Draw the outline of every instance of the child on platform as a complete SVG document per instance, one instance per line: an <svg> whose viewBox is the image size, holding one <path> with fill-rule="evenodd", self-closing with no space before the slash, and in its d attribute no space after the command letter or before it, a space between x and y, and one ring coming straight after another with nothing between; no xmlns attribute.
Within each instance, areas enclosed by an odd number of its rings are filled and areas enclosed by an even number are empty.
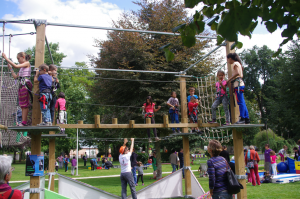
<svg viewBox="0 0 300 199"><path fill-rule="evenodd" d="M57 74L57 68L54 64L50 64L48 73L52 78L52 94L52 100L50 102L50 106L51 122L53 123L55 119L54 117L55 113L55 108L57 97L57 96L56 92L59 87L60 89L59 79L58 81Z"/></svg>
<svg viewBox="0 0 300 199"><path fill-rule="evenodd" d="M38 124L40 126L50 126L52 125L50 111L50 105L49 107L50 102L52 99L51 88L52 90L52 78L48 73L49 69L48 65L44 64L43 64L39 66L39 71L37 70L34 78L34 82L39 82L40 98L39 98L42 115L42 123Z"/></svg>
<svg viewBox="0 0 300 199"><path fill-rule="evenodd" d="M244 93L245 85L243 79L243 69L241 61L239 57L236 53L229 53L227 56L227 63L230 63L232 66L232 75L228 80L227 82L230 82L233 89L235 93L235 95L237 99L237 103L239 106L240 116L240 120L235 124L250 124L250 121L248 112L243 93Z"/></svg>
<svg viewBox="0 0 300 199"><path fill-rule="evenodd" d="M147 118L151 118L151 124L155 124L154 117L154 112L158 112L156 111L160 110L161 106L158 106L158 109L155 109L155 103L153 103L151 95L150 97L149 95L146 99L146 103L143 104L142 108L145 113L145 116L144 114L145 119ZM157 133L156 128L153 128L153 132L155 137L155 141L158 141L161 140L157 137ZM153 142L152 141L150 137L150 128L148 128L147 131L148 136L149 140L149 142Z"/></svg>
<svg viewBox="0 0 300 199"><path fill-rule="evenodd" d="M190 98L190 102L188 103L189 117L192 122L193 123L197 123L198 117L198 110L197 108L199 104L197 99L193 96ZM192 132L199 132L198 126L197 128L192 128Z"/></svg>
<svg viewBox="0 0 300 199"><path fill-rule="evenodd" d="M277 163L276 164L277 157L274 151L271 151L270 154L271 165L273 174L273 176L276 176L277 175L277 171L276 167Z"/></svg>
<svg viewBox="0 0 300 199"><path fill-rule="evenodd" d="M176 99L176 93L177 92L173 91L171 92L171 96L167 102L167 105L170 106L169 112L171 120L171 123L175 123L173 122L179 123L179 112L178 114L179 101L177 97ZM173 134L175 134L176 133L175 128L172 128ZM177 132L180 133L181 133L180 128L177 128Z"/></svg>
<svg viewBox="0 0 300 199"><path fill-rule="evenodd" d="M143 166L142 162L138 162L137 165L136 170L137 168L138 173L137 182L136 186L138 186L139 177L140 179L141 177L142 185L144 185L143 176Z"/></svg>
<svg viewBox="0 0 300 199"><path fill-rule="evenodd" d="M226 123L223 125L230 125L230 115L228 107L229 103L228 97L226 91L226 87L227 81L223 78L225 78L225 72L221 70L220 69L217 73L217 76L219 80L220 81L216 82L216 92L217 90L216 99L212 106L212 121L207 122L210 123L217 123L216 118L216 109L222 102L224 110L226 118Z"/></svg>
<svg viewBox="0 0 300 199"><path fill-rule="evenodd" d="M278 153L279 154L281 158L281 162L284 162L284 157L286 154L286 152L288 148L285 144L283 147L283 149L280 149Z"/></svg>
<svg viewBox="0 0 300 199"><path fill-rule="evenodd" d="M65 108L66 104L65 95L63 92L60 92L58 96L58 99L56 101L55 108L58 114L58 118L57 123L60 124L66 124L67 122L67 117L66 106ZM61 134L65 134L65 128L61 128Z"/></svg>
<svg viewBox="0 0 300 199"><path fill-rule="evenodd" d="M29 108L31 108L32 94L31 95L32 88L32 84L30 80L31 72L31 66L29 62L31 58L31 56L23 52L18 52L17 57L19 63L18 65L13 62L8 58L7 58L5 53L2 53L2 57L8 62L8 67L14 79L19 79L20 85L19 83L18 96L19 106L21 107L22 111L22 122L17 125L20 126L26 126L31 125L31 120L30 118L28 119ZM12 68L12 67L20 69L18 74L15 74Z"/></svg>

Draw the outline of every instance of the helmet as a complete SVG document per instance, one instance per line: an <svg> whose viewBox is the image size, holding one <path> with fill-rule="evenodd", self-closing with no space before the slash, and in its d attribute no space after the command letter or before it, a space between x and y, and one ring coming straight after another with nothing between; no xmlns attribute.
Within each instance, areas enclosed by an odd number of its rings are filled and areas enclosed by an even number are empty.
<svg viewBox="0 0 300 199"><path fill-rule="evenodd" d="M125 146L121 146L119 150L119 153L122 154L123 154L125 150Z"/></svg>

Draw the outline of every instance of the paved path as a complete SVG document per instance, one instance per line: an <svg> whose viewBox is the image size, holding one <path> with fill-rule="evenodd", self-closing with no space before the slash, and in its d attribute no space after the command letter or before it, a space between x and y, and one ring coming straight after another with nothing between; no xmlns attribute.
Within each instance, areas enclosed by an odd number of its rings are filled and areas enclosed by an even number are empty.
<svg viewBox="0 0 300 199"><path fill-rule="evenodd" d="M73 179L79 180L84 179L88 179L103 178L114 177L118 177L121 175L119 174L117 175L113 175L103 176L99 176L83 177L74 177ZM29 181L27 180L23 180L25 181L9 181L9 183L24 183ZM173 172L171 172L162 172L162 174L169 174ZM144 175L153 175L153 173L144 173ZM199 171L197 170L191 170L194 172ZM47 181L48 181L48 179L44 179ZM58 178L54 179L57 180L58 180Z"/></svg>

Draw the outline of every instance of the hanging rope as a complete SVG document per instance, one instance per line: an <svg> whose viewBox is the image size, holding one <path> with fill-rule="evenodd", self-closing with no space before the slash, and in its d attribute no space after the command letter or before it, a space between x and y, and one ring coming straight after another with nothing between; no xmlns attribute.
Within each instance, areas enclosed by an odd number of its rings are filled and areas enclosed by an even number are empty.
<svg viewBox="0 0 300 199"><path fill-rule="evenodd" d="M0 90L0 115L2 112L1 100L2 98L2 92L3 78L3 71L4 63L4 59L2 56L2 61L1 74L1 78L0 82L1 81L0 85L1 83ZM3 23L3 54L4 52L4 41L5 27L5 23Z"/></svg>

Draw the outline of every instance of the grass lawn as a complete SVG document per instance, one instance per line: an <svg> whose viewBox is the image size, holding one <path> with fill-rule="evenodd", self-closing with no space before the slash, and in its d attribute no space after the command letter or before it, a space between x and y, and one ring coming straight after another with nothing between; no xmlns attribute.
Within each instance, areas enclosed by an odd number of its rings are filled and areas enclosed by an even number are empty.
<svg viewBox="0 0 300 199"><path fill-rule="evenodd" d="M260 186L252 186L252 184L247 184L246 188L247 190L247 197L255 199L271 199L275 198L282 199L298 198L300 193L299 189L300 185L300 181L295 183L281 184L263 184ZM86 183L116 195L121 196L121 183L119 177L108 177L110 178L84 179L78 180ZM98 170L92 171L88 170L82 166L79 166L79 177L100 176L116 175L120 174L120 169L102 170ZM13 165L16 169L13 172L12 181L23 180L29 180L29 177L25 177L25 164L15 164ZM208 178L199 178L198 172L194 172L195 175L203 188L207 192L209 189ZM154 182L154 180L150 180L150 175L144 176L144 181L145 185L141 187L141 182L136 188L137 191ZM206 159L199 160L199 158L192 167L192 170L197 170L200 162L205 164ZM163 169L163 172L171 172L171 165L162 165ZM69 177L71 177L70 170L66 173L60 168L59 173ZM11 183L10 186L15 187L20 185L24 183ZM55 191L58 192L58 181L55 181ZM148 170L144 170L145 173L152 173L152 168L148 168ZM79 165L83 165L83 163L80 159ZM114 162L114 166L118 164L118 162ZM48 187L48 181L46 181L46 187ZM128 194L131 192L128 186ZM185 186L184 179L183 181L183 187ZM169 174L163 174L164 177ZM48 177L45 178L48 179Z"/></svg>

